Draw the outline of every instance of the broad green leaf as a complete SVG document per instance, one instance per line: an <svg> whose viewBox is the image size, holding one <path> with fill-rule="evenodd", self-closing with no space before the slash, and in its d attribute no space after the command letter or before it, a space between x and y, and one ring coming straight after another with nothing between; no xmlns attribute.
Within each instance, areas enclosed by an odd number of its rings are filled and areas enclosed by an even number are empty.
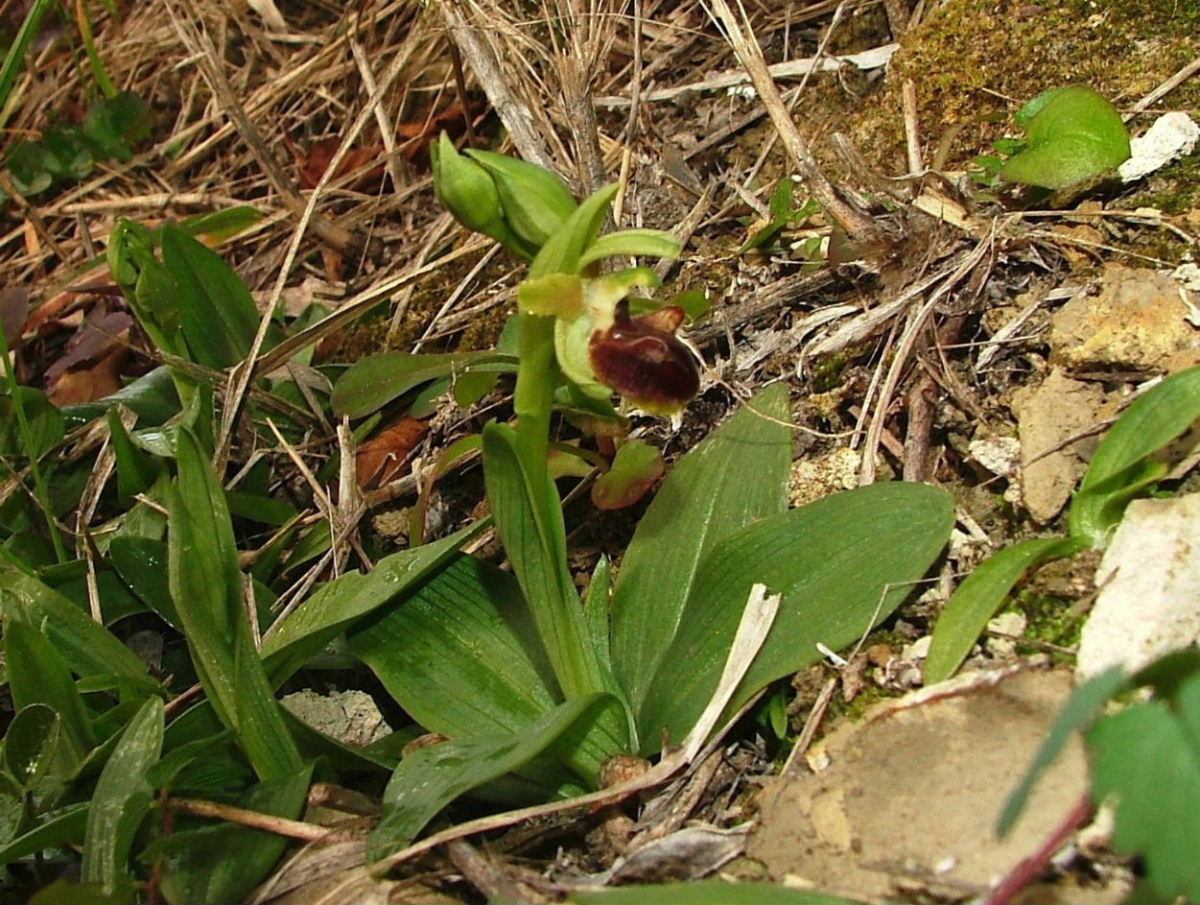
<svg viewBox="0 0 1200 905"><path fill-rule="evenodd" d="M409 592L442 566L462 545L478 534L487 523L481 521L435 542L395 553L378 561L369 573L351 572L321 586L285 618L274 626L263 640L261 653L273 685L280 684L313 655L321 651L333 638L376 610L394 601L398 596Z"/></svg>
<svg viewBox="0 0 1200 905"><path fill-rule="evenodd" d="M52 769L58 757L61 733L61 721L57 712L48 705L34 702L24 707L14 716L3 739L3 765L24 791L32 790Z"/></svg>
<svg viewBox="0 0 1200 905"><path fill-rule="evenodd" d="M117 392L99 400L65 407L63 412L70 427L74 427L101 416L109 409L120 403L138 415L140 425L160 425L179 411L180 403L169 368L161 366L138 378Z"/></svg>
<svg viewBox="0 0 1200 905"><path fill-rule="evenodd" d="M1132 683L1119 667L1115 667L1092 678L1076 689L1058 716L1018 786L1010 795L997 822L997 836L1002 838L1009 832L1019 816L1038 779L1058 756L1074 733L1085 728L1094 721L1110 698L1129 687Z"/></svg>
<svg viewBox="0 0 1200 905"><path fill-rule="evenodd" d="M489 352L477 352L434 354L414 354L399 352L389 352L360 359L344 372L335 384L331 400L336 415L358 418L371 414L398 397L422 384L439 378L478 373L492 374L516 371L516 356Z"/></svg>
<svg viewBox="0 0 1200 905"><path fill-rule="evenodd" d="M174 904L242 902L266 876L290 844L288 839L280 835L227 823L197 829L182 830L153 844L143 855L143 860L152 862L162 857L163 871L161 889L167 901ZM311 767L304 767L292 774L258 784L237 803L240 807L288 819L298 819L304 806L311 779Z"/></svg>
<svg viewBox="0 0 1200 905"><path fill-rule="evenodd" d="M635 711L640 707L658 663L673 638L692 587L699 561L710 548L753 521L785 511L787 505L786 490L791 461L792 443L789 428L768 419L787 420L788 390L781 384L764 391L674 465L639 524L619 568L612 604L612 663Z"/></svg>
<svg viewBox="0 0 1200 905"><path fill-rule="evenodd" d="M124 731L97 781L88 815L81 875L83 881L100 883L105 893L132 892L128 861L135 835L148 812L153 798L153 790L145 776L146 772L159 758L163 741L164 723L163 701L157 697L150 697Z"/></svg>
<svg viewBox="0 0 1200 905"><path fill-rule="evenodd" d="M836 494L803 507L756 521L712 548L700 563L676 637L660 663L637 716L644 754L658 749L664 726L675 744L690 730L714 691L752 586L760 582L782 598L777 617L763 645L726 709L727 717L763 687L822 658L818 643L836 651L861 639L911 594L944 548L953 522L953 500L945 491L923 484L883 483Z"/></svg>
<svg viewBox="0 0 1200 905"><path fill-rule="evenodd" d="M47 815L37 827L0 846L0 865L10 863L54 848L82 843L84 839L89 805L88 801L66 806L51 814Z"/></svg>
<svg viewBox="0 0 1200 905"><path fill-rule="evenodd" d="M300 766L300 756L285 725L263 665L251 637L231 524L222 488L190 430L179 433L179 483L169 491L169 583L176 610L183 625L198 677L222 722L236 731L241 746L261 779L267 780L293 775Z"/></svg>
<svg viewBox="0 0 1200 905"><path fill-rule="evenodd" d="M17 617L13 609L6 607L7 615L4 625L4 653L13 705L19 711L33 704L45 704L61 719L63 766L67 772L73 770L98 743L91 726L83 700L74 683L71 666L50 640L25 618Z"/></svg>
<svg viewBox="0 0 1200 905"><path fill-rule="evenodd" d="M29 426L33 450L26 449L20 431L13 398L8 395L0 395L0 455L8 457L39 458L62 441L65 434L65 420L62 412L51 403L42 391L29 387L17 387Z"/></svg>
<svg viewBox="0 0 1200 905"><path fill-rule="evenodd" d="M109 558L114 569L122 580L136 596L174 628L181 629L181 622L171 596L168 575L168 548L165 542L151 538L132 536L123 536L114 539L109 547Z"/></svg>
<svg viewBox="0 0 1200 905"><path fill-rule="evenodd" d="M810 890L796 889L765 883L733 883L716 880L703 880L684 883L645 885L633 885L575 892L568 896L567 902L576 905L686 905L859 905L855 901Z"/></svg>
<svg viewBox="0 0 1200 905"><path fill-rule="evenodd" d="M199 363L212 368L221 369L237 364L248 354L259 324L260 316L247 288L237 275L220 257L177 227L169 224L163 226L161 236L163 265L176 282L179 295L175 302L179 308L182 331L192 358Z"/></svg>
<svg viewBox="0 0 1200 905"><path fill-rule="evenodd" d="M578 721L582 720L612 700L604 695L590 695L565 702L534 722L514 731L459 739L418 749L401 761L384 792L384 811L379 825L368 840L369 860L378 860L412 841L431 818L452 801L481 785L518 769L547 750Z"/></svg>
<svg viewBox="0 0 1200 905"><path fill-rule="evenodd" d="M29 899L28 905L59 905L68 901L72 905L126 905L135 900L131 890L125 890L109 893L105 893L101 884L72 882L60 878L41 889Z"/></svg>
<svg viewBox="0 0 1200 905"><path fill-rule="evenodd" d="M359 624L348 636L351 651L368 665L392 695L424 728L453 738L515 731L548 713L562 698L513 576L471 557L460 554L400 603Z"/></svg>
<svg viewBox="0 0 1200 905"><path fill-rule="evenodd" d="M137 679L145 678L147 671L145 664L110 632L93 620L68 598L36 579L14 571L0 572L0 609L8 620L16 610L28 624L41 626L55 649L64 656L74 672L81 676L115 674Z"/></svg>
<svg viewBox="0 0 1200 905"><path fill-rule="evenodd" d="M1093 544L1102 543L1106 532L1119 520L1123 503L1149 480L1155 479L1165 472L1151 468L1150 472L1142 471L1145 460L1179 436L1200 418L1200 367L1194 367L1166 378L1134 401L1107 432L1098 447L1071 506L1069 521L1072 534Z"/></svg>
<svg viewBox="0 0 1200 905"><path fill-rule="evenodd" d="M499 537L503 543L562 692L567 700L603 690L623 699L622 693L589 641L583 611L566 559L566 542L562 511L556 490L541 460L538 467L527 469L517 450L517 432L508 426L491 423L483 430L483 452L485 485ZM624 749L627 742L625 725L607 726L613 754Z"/></svg>
<svg viewBox="0 0 1200 905"><path fill-rule="evenodd" d="M1027 149L1009 159L1000 170L999 177L1005 180L1057 190L1070 187L1114 169L1131 155L1128 132L1119 113L1107 99L1084 85L1073 85L1048 91L1031 101L1018 115L1018 122L1027 129Z"/></svg>
<svg viewBox="0 0 1200 905"><path fill-rule="evenodd" d="M923 669L923 678L926 685L949 678L968 655L989 621L1004 603L1013 587L1027 570L1044 562L1071 555L1084 546L1077 540L1053 537L1028 539L1001 550L979 564L954 592L939 615L933 634L931 646Z"/></svg>
<svg viewBox="0 0 1200 905"><path fill-rule="evenodd" d="M1160 699L1134 704L1114 715L1099 720L1086 735L1092 755L1093 799L1098 803L1115 796L1115 825L1112 848L1124 854L1141 856L1146 867L1146 882L1168 900L1181 895L1186 901L1200 901L1200 860L1196 856L1196 840L1200 838L1200 715L1200 676L1195 676L1180 688L1175 707Z"/></svg>
<svg viewBox="0 0 1200 905"><path fill-rule="evenodd" d="M665 469L661 453L657 448L637 439L633 439L622 444L618 449L610 469L599 477L593 485L591 495L594 504L601 510L613 510L631 506L642 498L662 475Z"/></svg>
<svg viewBox="0 0 1200 905"><path fill-rule="evenodd" d="M643 256L674 259L678 257L682 246L678 239L669 232L651 229L626 229L600 236L586 248L580 256L579 265L582 268L595 261L612 256L626 256L630 257Z"/></svg>

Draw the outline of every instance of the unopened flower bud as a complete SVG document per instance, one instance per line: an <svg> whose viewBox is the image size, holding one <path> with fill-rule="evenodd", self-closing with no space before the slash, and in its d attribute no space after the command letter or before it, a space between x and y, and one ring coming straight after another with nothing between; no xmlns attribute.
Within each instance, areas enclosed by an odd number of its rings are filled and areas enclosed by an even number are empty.
<svg viewBox="0 0 1200 905"><path fill-rule="evenodd" d="M524 257L531 257L529 247L515 237L505 222L502 211L499 193L490 173L478 163L459 153L445 132L430 147L435 192L440 202L458 221L469 229L485 234Z"/></svg>
<svg viewBox="0 0 1200 905"><path fill-rule="evenodd" d="M553 234L558 231L577 206L571 192L558 176L543 167L515 158L487 151L469 150L465 153L485 168L492 178L498 193L502 215L507 225L518 238L534 248L539 248Z"/></svg>

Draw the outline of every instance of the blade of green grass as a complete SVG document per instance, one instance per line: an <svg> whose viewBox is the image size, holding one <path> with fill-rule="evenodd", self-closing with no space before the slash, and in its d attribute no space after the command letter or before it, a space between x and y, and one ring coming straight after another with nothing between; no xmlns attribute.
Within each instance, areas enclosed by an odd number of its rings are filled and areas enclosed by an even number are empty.
<svg viewBox="0 0 1200 905"><path fill-rule="evenodd" d="M1028 569L1041 563L1073 554L1084 546L1081 540L1066 538L1035 538L1023 541L999 551L981 563L956 590L939 615L923 672L924 683L930 684L949 678L964 660L990 620L1003 604L1014 585Z"/></svg>
<svg viewBox="0 0 1200 905"><path fill-rule="evenodd" d="M99 882L106 894L121 892L132 896L132 882L128 862L136 834L152 803L153 791L145 776L146 772L160 757L164 730L164 712L162 699L150 697L126 728L99 777L89 808L81 875L83 882Z"/></svg>

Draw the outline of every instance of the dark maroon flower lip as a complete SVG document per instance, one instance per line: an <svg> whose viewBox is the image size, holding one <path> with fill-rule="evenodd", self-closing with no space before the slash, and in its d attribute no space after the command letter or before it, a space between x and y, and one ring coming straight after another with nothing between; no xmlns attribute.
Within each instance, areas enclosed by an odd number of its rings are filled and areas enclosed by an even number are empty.
<svg viewBox="0 0 1200 905"><path fill-rule="evenodd" d="M589 360L597 379L614 390L631 403L654 414L670 414L679 411L699 391L699 370L695 359L687 347L674 333L685 317L685 312L677 306L669 306L636 318L630 317L628 301L623 300L616 305L613 324L608 330L595 332L589 340Z"/></svg>

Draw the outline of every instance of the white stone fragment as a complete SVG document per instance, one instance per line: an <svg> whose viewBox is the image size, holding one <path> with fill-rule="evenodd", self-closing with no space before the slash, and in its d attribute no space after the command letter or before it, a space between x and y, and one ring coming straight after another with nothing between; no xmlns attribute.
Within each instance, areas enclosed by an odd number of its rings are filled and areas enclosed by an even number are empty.
<svg viewBox="0 0 1200 905"><path fill-rule="evenodd" d="M1082 631L1077 662L1077 675L1082 682L1117 664L1132 672L1165 654L1188 646L1200 639L1200 555L1200 492L1165 500L1139 500L1130 504L1104 555L1095 580L1100 590L1094 607Z"/></svg>
<svg viewBox="0 0 1200 905"><path fill-rule="evenodd" d="M1123 182L1133 182L1192 152L1200 135L1200 127L1186 114L1179 110L1161 115L1144 134L1131 140L1131 157L1120 166L1118 172Z"/></svg>

